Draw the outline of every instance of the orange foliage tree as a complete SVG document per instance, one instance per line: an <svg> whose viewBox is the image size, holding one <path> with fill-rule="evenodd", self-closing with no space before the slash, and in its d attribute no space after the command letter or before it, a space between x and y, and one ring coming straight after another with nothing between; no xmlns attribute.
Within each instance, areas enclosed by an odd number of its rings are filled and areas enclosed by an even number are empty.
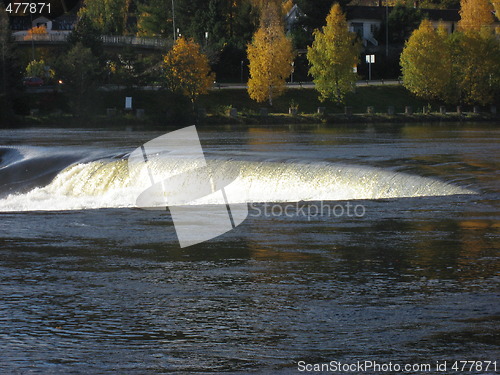
<svg viewBox="0 0 500 375"><path fill-rule="evenodd" d="M201 46L193 40L180 37L176 42L171 50L164 56L164 66L168 88L174 92L179 92L186 96L194 103L199 95L206 94L212 85L215 79L215 74L211 72L207 56L201 52Z"/></svg>

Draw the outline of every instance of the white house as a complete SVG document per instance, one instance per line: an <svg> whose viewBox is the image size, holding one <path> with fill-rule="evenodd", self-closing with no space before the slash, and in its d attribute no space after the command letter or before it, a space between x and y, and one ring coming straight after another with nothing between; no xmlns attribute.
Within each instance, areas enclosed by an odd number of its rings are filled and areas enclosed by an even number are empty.
<svg viewBox="0 0 500 375"><path fill-rule="evenodd" d="M346 13L348 24L350 31L355 32L360 36L365 46L376 46L380 43L376 38L377 34L385 20L387 10L389 15L393 8L391 6L386 10L386 6L346 6ZM419 8L425 18L428 18L436 27L441 23L450 33L454 31L460 18L457 10L429 9Z"/></svg>

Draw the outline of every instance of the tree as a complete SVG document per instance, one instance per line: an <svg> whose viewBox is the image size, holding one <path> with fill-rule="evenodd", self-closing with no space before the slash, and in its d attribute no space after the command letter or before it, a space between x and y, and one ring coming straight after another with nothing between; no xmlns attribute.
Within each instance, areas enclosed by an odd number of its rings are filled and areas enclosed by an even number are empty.
<svg viewBox="0 0 500 375"><path fill-rule="evenodd" d="M176 42L173 47L164 58L164 65L168 88L174 92L179 92L190 99L193 105L199 95L207 93L214 81L215 75L210 72L210 68L207 57L201 52L200 47L194 40L181 37Z"/></svg>
<svg viewBox="0 0 500 375"><path fill-rule="evenodd" d="M138 36L158 36L172 38L173 34L171 5L168 0L151 0L145 3L138 4L138 9L139 13L137 22Z"/></svg>
<svg viewBox="0 0 500 375"><path fill-rule="evenodd" d="M462 33L456 34L454 38L456 45L456 69L459 73L457 77L460 90L463 102L470 104L478 104L485 105L493 102L495 95L500 93L500 43L491 30L485 29L480 31L469 31Z"/></svg>
<svg viewBox="0 0 500 375"><path fill-rule="evenodd" d="M302 20L303 26L307 27L310 30L315 30L325 26L326 17L331 9L336 0L297 0L297 4L299 7L307 16ZM343 0L339 2L343 5L347 4L350 1L346 0Z"/></svg>
<svg viewBox="0 0 500 375"><path fill-rule="evenodd" d="M0 73L1 81L0 79L2 92L5 96L7 93L8 84L9 76L9 65L8 61L11 54L11 34L8 16L2 3L0 3L0 54L1 62L0 60L1 68Z"/></svg>
<svg viewBox="0 0 500 375"><path fill-rule="evenodd" d="M423 15L420 9L403 3L397 3L391 11L389 15L389 33L390 42L403 44L409 38L411 34L421 23ZM385 34L385 25L381 29Z"/></svg>
<svg viewBox="0 0 500 375"><path fill-rule="evenodd" d="M492 0L491 2L493 6L495 13L496 17L499 18L500 18L500 1L498 0Z"/></svg>
<svg viewBox="0 0 500 375"><path fill-rule="evenodd" d="M429 100L442 99L448 102L455 102L457 99L457 91L453 89L453 80L456 74L453 63L453 60L447 34L443 28L437 31L429 20L424 20L418 29L414 31L410 38L406 43L400 58L400 63L402 68L403 84L408 90L417 96Z"/></svg>
<svg viewBox="0 0 500 375"><path fill-rule="evenodd" d="M91 20L89 15L84 12L79 15L78 20L74 28L68 37L68 44L73 48L78 44L82 44L85 48L90 48L94 56L101 56L103 53L103 44L101 38L101 33L94 24Z"/></svg>
<svg viewBox="0 0 500 375"><path fill-rule="evenodd" d="M43 78L48 80L49 79L53 78L55 74L54 70L49 67L43 59L39 60L34 60L29 63L26 68L26 72L25 72L27 77L38 77Z"/></svg>
<svg viewBox="0 0 500 375"><path fill-rule="evenodd" d="M261 13L261 23L259 28L254 35L253 40L247 47L247 55L249 60L250 78L248 82L248 92L251 98L259 102L264 102L267 98L271 106L273 102L273 98L282 94L285 88L286 78L292 73L292 65L294 54L291 40L286 37L281 20L281 14L278 9L273 3L268 3Z"/></svg>
<svg viewBox="0 0 500 375"><path fill-rule="evenodd" d="M326 19L326 25L321 30L315 30L314 35L314 41L311 47L308 47L307 57L311 66L309 72L313 76L316 87L320 94L320 100L323 101L329 99L339 103L343 101L346 94L354 89L357 75L353 70L357 63L361 47L354 33L348 31L347 22L339 4L332 5L332 7Z"/></svg>
<svg viewBox="0 0 500 375"><path fill-rule="evenodd" d="M489 0L461 0L460 7L460 16L461 18L458 24L459 28L464 31L479 30L483 27L492 25L494 21L494 17L492 13L493 7Z"/></svg>
<svg viewBox="0 0 500 375"><path fill-rule="evenodd" d="M84 0L84 7L79 12L79 17L86 15L91 22L104 34L118 35L122 35L126 29L126 25L130 0Z"/></svg>
<svg viewBox="0 0 500 375"><path fill-rule="evenodd" d="M76 113L81 114L88 107L93 92L99 81L99 74L100 68L98 59L92 53L91 49L86 47L82 43L77 43L66 55L62 56L59 62L58 71L64 83L67 93L71 100L73 108L75 109Z"/></svg>

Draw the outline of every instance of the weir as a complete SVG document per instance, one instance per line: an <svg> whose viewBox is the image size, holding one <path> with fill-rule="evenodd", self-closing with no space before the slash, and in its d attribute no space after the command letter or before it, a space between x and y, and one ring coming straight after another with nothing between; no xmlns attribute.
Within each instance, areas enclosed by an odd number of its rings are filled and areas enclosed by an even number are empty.
<svg viewBox="0 0 500 375"><path fill-rule="evenodd" d="M433 178L423 177L367 166L326 163L285 163L261 161L206 160L211 175L207 176L206 171L197 175L196 169L184 183L190 188L202 179L210 178L216 191L218 181L232 181L225 188L231 203L274 202L288 202L330 200L376 199L473 194L471 190L443 182ZM48 184L34 188L27 192L18 187L22 193L11 194L0 200L0 211L63 210L131 207L135 207L137 197L152 185L147 168L166 181L171 177L196 168L199 161L179 160L168 161L153 158L148 161L148 166L129 170L126 159L116 160L102 160L74 164L60 171ZM186 204L223 204L224 202L212 201L201 198ZM46 160L42 163L37 163L38 167L52 165ZM168 202L168 191L159 191L158 194L163 194Z"/></svg>

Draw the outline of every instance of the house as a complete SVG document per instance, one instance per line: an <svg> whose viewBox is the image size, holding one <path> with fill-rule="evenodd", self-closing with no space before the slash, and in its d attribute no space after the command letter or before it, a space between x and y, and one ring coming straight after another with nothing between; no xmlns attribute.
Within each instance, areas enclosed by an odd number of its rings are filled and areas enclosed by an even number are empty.
<svg viewBox="0 0 500 375"><path fill-rule="evenodd" d="M346 16L348 23L349 30L358 34L365 46L369 45L378 46L378 42L375 37L382 24L385 19L386 10L385 7L361 6L348 6L346 9Z"/></svg>
<svg viewBox="0 0 500 375"><path fill-rule="evenodd" d="M47 35L55 35L63 37L70 33L72 31L77 20L77 16L74 14L65 14L54 19L50 19L44 16L42 16L32 19L29 17L13 17L11 23L11 28L13 32L13 36L16 37L22 38L28 35L30 29L33 28L42 26L46 27Z"/></svg>
<svg viewBox="0 0 500 375"><path fill-rule="evenodd" d="M365 46L378 46L379 42L376 38L378 32L385 21L386 17L386 11L389 15L394 7L376 6L346 6L346 15L350 31L357 33L362 40ZM450 33L454 31L460 18L458 10L436 9L427 9L419 8L425 18L428 18L436 27L441 23Z"/></svg>
<svg viewBox="0 0 500 375"><path fill-rule="evenodd" d="M295 4L285 16L285 24L286 32L289 33L293 30L294 25L300 20L300 18L304 17L305 15L299 7Z"/></svg>
<svg viewBox="0 0 500 375"><path fill-rule="evenodd" d="M47 31L48 32L52 30L52 26L53 24L52 20L49 19L43 16L33 19L32 24L32 28L39 27L45 27Z"/></svg>

